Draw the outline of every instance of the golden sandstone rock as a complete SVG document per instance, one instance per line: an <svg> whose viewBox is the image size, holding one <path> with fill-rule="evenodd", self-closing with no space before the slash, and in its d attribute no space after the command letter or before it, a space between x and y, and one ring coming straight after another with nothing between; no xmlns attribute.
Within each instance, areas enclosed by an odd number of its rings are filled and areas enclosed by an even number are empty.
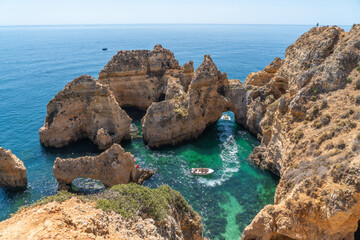
<svg viewBox="0 0 360 240"><path fill-rule="evenodd" d="M127 152L118 144L115 144L109 149L97 156L88 156L76 158L75 159L71 158L66 159L56 158L53 169L53 173L59 184L59 189L69 189L72 181L78 177L84 177L99 180L108 188L120 184L125 184L130 182L134 182L140 184L145 180L151 177L155 173L149 170L142 170L135 168L135 159L133 155Z"/></svg>
<svg viewBox="0 0 360 240"><path fill-rule="evenodd" d="M167 70L180 70L180 67L172 52L158 44L154 47L153 51L146 50L124 51L120 51L114 55L107 65L102 69L99 75L99 83L109 85L114 94L115 97L121 107L135 107L139 109L145 110L150 106L152 102L156 102L164 98L166 90L166 80L163 76Z"/></svg>
<svg viewBox="0 0 360 240"><path fill-rule="evenodd" d="M39 131L40 141L43 145L53 147L61 147L73 142L86 138L90 139L102 149L109 147L113 143L118 143L123 139L130 139L130 128L131 118L121 109L108 86L100 84L93 78L87 75L83 75L66 85L64 89L57 94L48 104L47 109L47 114L44 125Z"/></svg>
<svg viewBox="0 0 360 240"><path fill-rule="evenodd" d="M22 187L26 187L27 183L27 171L22 161L17 158L10 150L5 150L4 148L0 147L0 186L10 187L11 188Z"/></svg>
<svg viewBox="0 0 360 240"><path fill-rule="evenodd" d="M360 216L360 107L356 100L360 95L356 87L360 74L356 68L360 65L360 26L355 24L349 33L337 27L313 28L302 36L292 45L288 47L282 65L269 82L275 85L276 78L286 79L289 90L274 102L266 107L266 112L260 124L263 135L261 145L254 150L251 159L254 163L279 175L280 181L276 191L274 205L269 205L262 209L243 233L242 239L354 239L354 233L357 229Z"/></svg>
<svg viewBox="0 0 360 240"><path fill-rule="evenodd" d="M95 202L85 202L75 197L61 203L55 202L51 202L44 205L24 209L7 220L0 222L0 238L10 240L48 239L49 240L77 239L84 240L117 239L156 239L160 240L173 239L179 240L183 239L190 240L198 240L202 239L202 225L198 214L194 217L182 213L178 210L174 208L170 214L161 222L156 222L154 219L145 217L138 217L137 220L128 220L113 211L107 212L96 208Z"/></svg>

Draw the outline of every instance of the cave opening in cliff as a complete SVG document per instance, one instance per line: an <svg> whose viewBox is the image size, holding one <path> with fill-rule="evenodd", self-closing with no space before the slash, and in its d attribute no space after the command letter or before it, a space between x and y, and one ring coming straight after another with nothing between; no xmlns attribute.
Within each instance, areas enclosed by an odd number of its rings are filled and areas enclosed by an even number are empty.
<svg viewBox="0 0 360 240"><path fill-rule="evenodd" d="M354 239L356 240L360 240L360 219L358 222L358 227L355 233L354 234Z"/></svg>
<svg viewBox="0 0 360 240"><path fill-rule="evenodd" d="M135 107L122 107L122 108L129 116L133 121L133 122L136 121L140 120L145 116L146 112L146 110L139 109Z"/></svg>
<svg viewBox="0 0 360 240"><path fill-rule="evenodd" d="M105 187L99 180L95 180L90 178L85 178L79 177L75 179L74 179L72 183L71 184L71 191L74 192L84 194L89 194L96 193L105 189Z"/></svg>

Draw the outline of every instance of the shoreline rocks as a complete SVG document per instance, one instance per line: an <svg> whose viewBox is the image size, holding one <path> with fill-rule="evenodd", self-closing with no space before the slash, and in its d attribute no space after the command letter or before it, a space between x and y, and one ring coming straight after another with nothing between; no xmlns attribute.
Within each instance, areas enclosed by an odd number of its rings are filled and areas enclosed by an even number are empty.
<svg viewBox="0 0 360 240"><path fill-rule="evenodd" d="M274 204L265 206L245 229L242 236L243 240L258 239L354 239L354 233L357 229L360 215L360 108L356 101L360 96L356 83L360 77L360 70L357 69L360 64L360 25L354 25L350 32L345 32L337 26L314 28L302 35L296 42L287 48L282 65L265 86L286 86L287 91L270 104L260 101L265 106L265 113L260 122L259 126L262 133L260 146L256 147L249 161L280 176L274 199ZM276 85L277 79L281 79L281 85Z"/></svg>
<svg viewBox="0 0 360 240"><path fill-rule="evenodd" d="M82 75L66 85L64 89L59 92L48 104L47 109L47 114L44 125L39 131L40 141L45 147L62 147L82 139L87 138L94 142L101 149L106 149L114 143L118 143L125 139L130 139L130 128L131 118L127 115L125 111L120 108L114 96L108 86L100 84L92 77L87 75Z"/></svg>
<svg viewBox="0 0 360 240"><path fill-rule="evenodd" d="M22 209L7 220L0 222L0 235L2 239L13 240L44 239L138 239L156 239L163 240L167 239L188 240L199 240L203 239L203 228L201 224L201 217L189 207L181 195L168 187L166 194L170 194L174 200L166 199L162 196L155 196L164 200L163 205L166 209L164 218L159 222L153 215L141 214L145 211L151 214L150 210L144 209L137 209L133 220L113 210L105 209L99 205L99 202L107 202L109 197L114 201L119 202L133 209L132 203L139 201L134 194L139 193L144 190L154 196L154 192L160 191L164 192L167 186L162 186L156 189L146 191L145 187L139 186L141 188L132 188L130 193L124 187L125 196L121 196L116 190L111 189L104 192L100 195L94 196L95 200L87 196L78 197L74 195L60 193L54 196L57 201L49 201L44 198L45 203L38 203L34 206ZM151 209L158 209L154 204L156 203L149 203ZM111 208L116 209L115 204Z"/></svg>
<svg viewBox="0 0 360 240"><path fill-rule="evenodd" d="M60 190L67 190L71 188L71 183L75 178L80 177L89 178L101 181L103 185L107 188L120 184L125 184L131 182L142 184L147 179L151 177L154 173L153 171L140 169L135 168L135 159L133 155L127 152L118 144L115 144L109 149L97 156L86 156L73 159L73 158L64 159L56 158L53 169L54 176L58 182Z"/></svg>
<svg viewBox="0 0 360 240"><path fill-rule="evenodd" d="M12 150L5 150L4 148L0 147L0 187L5 186L3 187L14 188L25 188L27 185L27 171L22 161L17 158L11 151Z"/></svg>

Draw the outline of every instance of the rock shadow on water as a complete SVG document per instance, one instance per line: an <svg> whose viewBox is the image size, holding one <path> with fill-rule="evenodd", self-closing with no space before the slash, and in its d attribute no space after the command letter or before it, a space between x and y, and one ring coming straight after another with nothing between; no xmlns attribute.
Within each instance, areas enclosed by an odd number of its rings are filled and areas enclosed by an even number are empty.
<svg viewBox="0 0 360 240"><path fill-rule="evenodd" d="M105 190L105 186L100 182L102 181L92 179L90 178L84 178L78 177L80 178L76 178L71 184L70 192L83 195L93 194L101 192Z"/></svg>
<svg viewBox="0 0 360 240"><path fill-rule="evenodd" d="M84 156L88 156L86 155L92 156L100 154L103 151L99 150L98 146L88 139L83 139L76 142L70 144L66 146L60 148L50 147L46 147L42 145L42 151L45 156L46 154L46 159L50 159L55 162L56 157L67 158L74 158Z"/></svg>

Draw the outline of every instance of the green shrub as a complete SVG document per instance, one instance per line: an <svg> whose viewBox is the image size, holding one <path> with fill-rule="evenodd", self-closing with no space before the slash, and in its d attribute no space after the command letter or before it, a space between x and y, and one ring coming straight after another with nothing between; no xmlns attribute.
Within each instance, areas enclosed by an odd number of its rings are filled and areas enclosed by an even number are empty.
<svg viewBox="0 0 360 240"><path fill-rule="evenodd" d="M167 185L163 185L156 189L152 189L132 183L128 184L124 184L115 186L109 190L100 195L96 202L97 202L96 207L106 211L114 211L120 214L127 219L133 219L137 216L145 215L152 218L157 221L160 221L170 213L170 209L174 208L183 212L188 212L194 215L195 213L187 202L178 191L173 190Z"/></svg>
<svg viewBox="0 0 360 240"><path fill-rule="evenodd" d="M355 88L356 90L360 90L360 79L358 79L355 84Z"/></svg>
<svg viewBox="0 0 360 240"><path fill-rule="evenodd" d="M188 110L184 107L179 107L175 109L176 117L179 119L185 118L188 114Z"/></svg>
<svg viewBox="0 0 360 240"><path fill-rule="evenodd" d="M356 105L360 105L360 95L358 95L355 100Z"/></svg>
<svg viewBox="0 0 360 240"><path fill-rule="evenodd" d="M346 80L347 83L351 84L352 82L352 80L349 76Z"/></svg>
<svg viewBox="0 0 360 240"><path fill-rule="evenodd" d="M156 189L152 189L133 183L117 185L109 189L97 194L87 195L79 195L65 191L59 191L56 195L45 197L34 203L30 207L41 205L55 201L60 203L73 197L77 197L83 201L96 201L96 207L105 211L114 211L120 214L127 219L135 219L136 216L144 216L152 218L157 221L161 221L169 214L171 210L176 210L180 212L190 213L193 218L195 216L195 212L192 208L179 192L166 185L161 186Z"/></svg>
<svg viewBox="0 0 360 240"><path fill-rule="evenodd" d="M360 73L360 66L359 66L356 68L359 73Z"/></svg>

